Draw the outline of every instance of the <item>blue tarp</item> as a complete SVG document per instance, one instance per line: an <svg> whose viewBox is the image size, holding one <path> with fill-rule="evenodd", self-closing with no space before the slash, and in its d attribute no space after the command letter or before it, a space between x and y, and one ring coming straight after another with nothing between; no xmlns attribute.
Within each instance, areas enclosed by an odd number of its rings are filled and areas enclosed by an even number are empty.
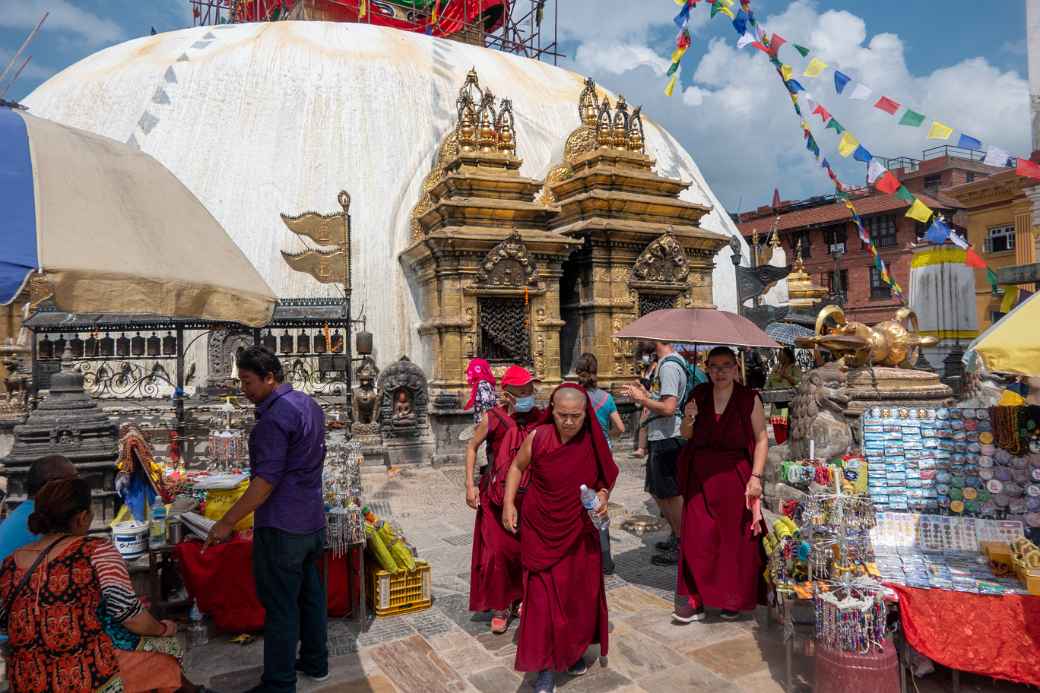
<svg viewBox="0 0 1040 693"><path fill-rule="evenodd" d="M27 128L23 119L13 109L0 107L0 235L4 240L3 248L0 252L0 304L7 304L14 300L22 288L29 274L39 267L34 186Z"/></svg>

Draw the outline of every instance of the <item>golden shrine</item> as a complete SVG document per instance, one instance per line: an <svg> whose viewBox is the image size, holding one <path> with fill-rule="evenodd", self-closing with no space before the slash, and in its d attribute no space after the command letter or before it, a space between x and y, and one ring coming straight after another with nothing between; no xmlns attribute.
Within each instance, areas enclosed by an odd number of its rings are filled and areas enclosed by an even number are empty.
<svg viewBox="0 0 1040 693"><path fill-rule="evenodd" d="M412 243L399 258L417 282L421 297L419 332L435 357L430 387L439 394L468 392L464 372L471 357L486 357L493 365L526 364L546 386L561 382L577 355L588 350L598 357L601 386L611 388L635 377L631 345L609 335L646 312L665 307L712 307L712 258L729 240L723 235L700 228L699 221L711 208L678 199L690 183L657 175L645 148L641 109L630 110L622 96L613 107L607 97L599 99L594 81L588 79L578 101L579 126L566 139L563 161L552 167L543 182L521 176L512 105L506 98L498 101L471 70L456 102L457 125L441 144L412 215Z"/></svg>

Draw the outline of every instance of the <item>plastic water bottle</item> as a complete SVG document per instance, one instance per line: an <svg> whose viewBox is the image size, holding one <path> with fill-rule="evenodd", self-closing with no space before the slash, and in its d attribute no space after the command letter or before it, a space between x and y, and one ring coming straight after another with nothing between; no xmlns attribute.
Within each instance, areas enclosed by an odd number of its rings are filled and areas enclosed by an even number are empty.
<svg viewBox="0 0 1040 693"><path fill-rule="evenodd" d="M193 602L190 612L189 619L190 622L187 634L187 639L189 648L195 648L205 645L208 641L208 629L203 616L197 605L197 602Z"/></svg>
<svg viewBox="0 0 1040 693"><path fill-rule="evenodd" d="M606 527L609 523L609 517L599 517L596 513L600 506L600 500L596 492L587 487L587 485L581 484L580 491L582 504L586 509L594 526L598 529Z"/></svg>
<svg viewBox="0 0 1040 693"><path fill-rule="evenodd" d="M149 547L153 549L159 548L165 545L166 535L166 511L165 507L160 501L154 505L151 511L151 518L149 530Z"/></svg>

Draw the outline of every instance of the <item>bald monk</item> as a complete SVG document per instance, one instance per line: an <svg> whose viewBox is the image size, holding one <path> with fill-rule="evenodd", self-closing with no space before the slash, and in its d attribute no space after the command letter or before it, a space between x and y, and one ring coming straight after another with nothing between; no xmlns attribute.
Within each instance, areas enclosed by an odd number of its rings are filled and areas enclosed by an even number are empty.
<svg viewBox="0 0 1040 693"><path fill-rule="evenodd" d="M507 531L518 532L518 514L514 500L523 474L531 471L519 524L524 587L524 609L519 628L516 670L540 672L534 688L537 693L551 693L555 687L555 672L563 671L580 676L588 671L583 656L590 645L599 642L602 656L608 653L608 615L602 571L599 535L579 497L582 483L598 493L601 517L606 515L607 500L619 472L604 437L600 432L593 409L584 388L567 382L553 392L546 422L529 433L508 472L502 518Z"/></svg>

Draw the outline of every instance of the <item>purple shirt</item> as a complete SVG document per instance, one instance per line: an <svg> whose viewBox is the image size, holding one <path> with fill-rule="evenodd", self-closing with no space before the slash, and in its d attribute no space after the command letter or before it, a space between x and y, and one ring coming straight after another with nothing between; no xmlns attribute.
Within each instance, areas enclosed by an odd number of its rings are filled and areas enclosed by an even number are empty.
<svg viewBox="0 0 1040 693"><path fill-rule="evenodd" d="M257 421L249 437L249 451L251 478L261 477L274 487L269 497L255 512L254 523L255 527L270 527L296 534L308 534L322 529L326 526L322 490L322 474L325 455L325 417L321 408L309 395L294 390L290 384L281 384L255 408Z"/></svg>

